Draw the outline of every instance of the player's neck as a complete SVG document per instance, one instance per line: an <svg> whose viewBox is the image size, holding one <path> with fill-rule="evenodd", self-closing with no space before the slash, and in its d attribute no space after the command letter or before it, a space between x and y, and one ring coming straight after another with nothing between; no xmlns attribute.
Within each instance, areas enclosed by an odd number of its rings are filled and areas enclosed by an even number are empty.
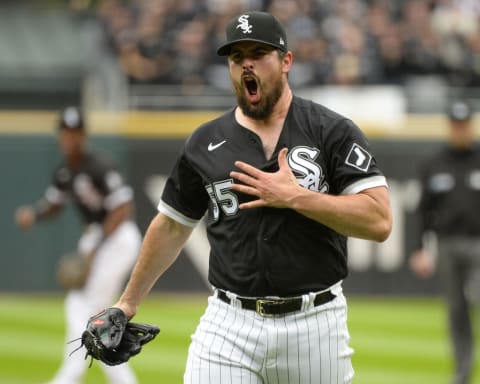
<svg viewBox="0 0 480 384"><path fill-rule="evenodd" d="M261 140L265 156L268 161L272 156L283 128L284 123L289 110L292 99L293 98L291 90L287 88L278 101L271 115L267 119L261 120L253 119L245 115L240 108L236 108L235 116L238 123L244 127L256 133Z"/></svg>
<svg viewBox="0 0 480 384"><path fill-rule="evenodd" d="M85 158L85 153L83 152L78 152L73 154L72 154L66 158L66 160L70 169L78 169L82 163L84 158Z"/></svg>
<svg viewBox="0 0 480 384"><path fill-rule="evenodd" d="M278 126L282 127L288 113L293 96L290 88L286 86L284 91L273 109L272 113L266 119L255 119L244 114L244 113L238 106L235 112L235 116L239 124L256 132L270 130Z"/></svg>

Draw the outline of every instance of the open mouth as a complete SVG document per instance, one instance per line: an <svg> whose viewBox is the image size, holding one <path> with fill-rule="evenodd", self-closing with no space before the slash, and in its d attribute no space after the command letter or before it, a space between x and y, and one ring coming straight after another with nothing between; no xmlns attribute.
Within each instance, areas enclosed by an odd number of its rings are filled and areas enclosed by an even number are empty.
<svg viewBox="0 0 480 384"><path fill-rule="evenodd" d="M248 76L247 76L245 77L244 78L244 83L247 90L250 95L253 96L257 94L258 87L256 79L252 77Z"/></svg>
<svg viewBox="0 0 480 384"><path fill-rule="evenodd" d="M260 96L260 92L258 82L256 78L254 76L250 75L244 75L243 77L243 81L247 96L251 103L252 102L256 102L259 100Z"/></svg>

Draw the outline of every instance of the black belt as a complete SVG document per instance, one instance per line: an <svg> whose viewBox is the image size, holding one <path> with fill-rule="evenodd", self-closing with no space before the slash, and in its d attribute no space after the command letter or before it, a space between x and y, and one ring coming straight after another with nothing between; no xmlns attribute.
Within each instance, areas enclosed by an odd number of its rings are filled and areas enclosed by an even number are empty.
<svg viewBox="0 0 480 384"><path fill-rule="evenodd" d="M241 304L242 309L252 310L263 316L269 316L282 315L293 312L298 311L302 309L303 301L302 297L288 298L258 298L256 299L252 298L238 297L236 298ZM329 302L336 297L330 290L316 294L314 301L314 305L315 307ZM231 301L224 290L217 290L217 298L230 305Z"/></svg>

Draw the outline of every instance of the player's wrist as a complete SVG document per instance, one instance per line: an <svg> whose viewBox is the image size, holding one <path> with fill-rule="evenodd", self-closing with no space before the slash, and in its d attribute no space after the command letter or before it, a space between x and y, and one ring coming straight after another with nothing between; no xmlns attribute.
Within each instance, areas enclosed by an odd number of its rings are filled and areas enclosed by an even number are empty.
<svg viewBox="0 0 480 384"><path fill-rule="evenodd" d="M121 299L111 307L116 308L117 308L121 310L126 316L129 320L133 318L136 314L138 309L138 305L129 302Z"/></svg>
<svg viewBox="0 0 480 384"><path fill-rule="evenodd" d="M32 225L40 221L42 217L42 216L41 212L37 209L36 208L32 208L32 218L31 223Z"/></svg>
<svg viewBox="0 0 480 384"><path fill-rule="evenodd" d="M300 186L299 185L287 200L286 200L288 207L289 208L296 211L301 211L306 209L307 207L305 203L310 201L312 196L311 195L311 191Z"/></svg>
<svg viewBox="0 0 480 384"><path fill-rule="evenodd" d="M31 207L30 207L33 217L33 222L37 222L45 218L48 214L50 212L51 206L45 199L42 199L36 203Z"/></svg>

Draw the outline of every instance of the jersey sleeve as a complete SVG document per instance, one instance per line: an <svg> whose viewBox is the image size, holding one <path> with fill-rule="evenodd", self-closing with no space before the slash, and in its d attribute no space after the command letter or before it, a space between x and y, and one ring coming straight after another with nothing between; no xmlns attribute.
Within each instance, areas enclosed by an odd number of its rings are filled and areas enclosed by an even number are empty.
<svg viewBox="0 0 480 384"><path fill-rule="evenodd" d="M107 194L104 201L104 207L108 212L124 204L133 200L133 191L131 187L126 184L121 174L116 170L111 170L106 173L104 177L104 181L106 188Z"/></svg>
<svg viewBox="0 0 480 384"><path fill-rule="evenodd" d="M208 195L204 187L204 184L201 176L187 159L184 147L167 181L160 201L158 205L158 210L174 220L188 226L193 227L199 222L205 213L208 207Z"/></svg>
<svg viewBox="0 0 480 384"><path fill-rule="evenodd" d="M378 167L376 160L372 153L368 140L359 128L352 121L344 119L338 122L329 133L326 139L325 145L330 161L328 168L331 181L332 192L338 194L356 194L366 189L381 186L387 186L386 179Z"/></svg>
<svg viewBox="0 0 480 384"><path fill-rule="evenodd" d="M49 204L56 205L64 205L67 201L69 197L68 186L69 179L70 177L70 173L67 168L63 165L61 165L54 171L50 185L47 188L44 194L44 198Z"/></svg>
<svg viewBox="0 0 480 384"><path fill-rule="evenodd" d="M126 183L124 178L111 161L105 157L94 156L92 170L94 182L98 189L104 196L103 207L106 211L111 211L124 204L133 200L133 189Z"/></svg>

